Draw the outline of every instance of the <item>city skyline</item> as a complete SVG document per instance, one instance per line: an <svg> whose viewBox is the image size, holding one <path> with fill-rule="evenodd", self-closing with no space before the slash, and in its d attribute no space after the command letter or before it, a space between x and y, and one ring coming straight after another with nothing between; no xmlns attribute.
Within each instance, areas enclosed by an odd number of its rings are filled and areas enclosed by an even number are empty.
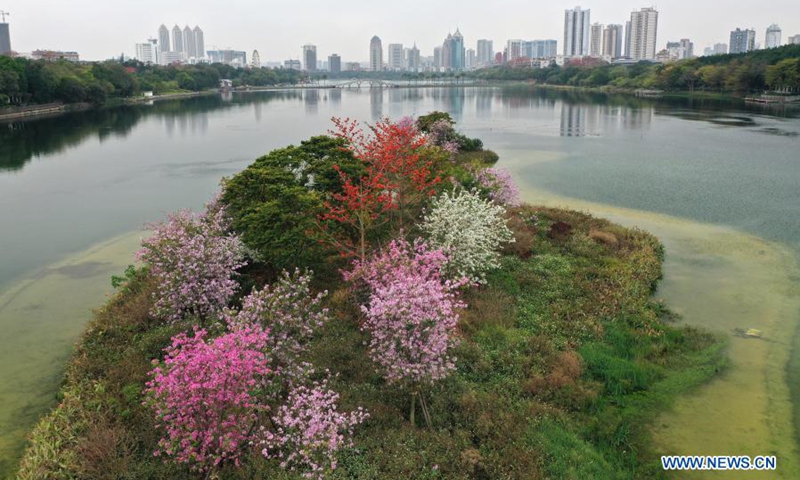
<svg viewBox="0 0 800 480"><path fill-rule="evenodd" d="M41 0L5 0L2 8L13 13L9 19L13 48L21 53L39 49L70 50L79 51L83 60L100 60L125 55L134 57L133 45L157 36L159 26L168 18L182 18L181 26L202 24L213 36L206 35L206 50L260 50L263 62L298 59L300 51L295 45L314 44L318 49L318 59L337 53L347 62L369 62L368 41L374 34L382 39L384 51L389 44L417 45L423 57L433 55L433 50L447 34L461 30L466 49L476 49L478 38L494 41L495 52L510 39L559 39L559 51L563 50L564 11L578 6L591 12L591 23L624 25L633 11L648 7L645 2L617 2L603 1L533 5L504 1L487 4L467 0L458 10L415 0L405 3L403 9L357 3L339 3L334 5L312 0L301 11L293 7L272 6L266 8L254 2L243 9L238 5L220 11L180 0L168 4L146 0L133 5L109 5L93 0L75 0L82 8ZM783 43L800 32L800 3L780 0L766 8L742 3L742 7L721 9L709 0L687 1L681 0L657 8L659 12L657 52L668 42L691 38L698 53L715 44L729 41L730 32L738 27L756 29L756 42L763 46L767 27L777 22L783 32ZM64 29L63 24L92 20L92 29ZM69 20L79 14L83 19ZM346 30L335 26L348 24ZM514 10L514 16L502 13Z"/></svg>

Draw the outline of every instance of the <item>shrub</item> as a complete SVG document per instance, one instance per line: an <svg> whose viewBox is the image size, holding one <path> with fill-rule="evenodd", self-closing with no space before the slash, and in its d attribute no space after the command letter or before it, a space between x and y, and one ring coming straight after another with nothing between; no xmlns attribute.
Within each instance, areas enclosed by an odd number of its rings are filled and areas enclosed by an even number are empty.
<svg viewBox="0 0 800 480"><path fill-rule="evenodd" d="M151 237L142 241L142 247L137 253L137 258L147 263L153 276L157 279L158 285L153 294L155 303L151 311L152 315L174 321L189 315L204 317L215 314L224 308L238 286L234 278L236 269L244 265L242 244L239 236L228 233L230 222L224 207L215 198L199 216L185 209L167 216L167 222L149 226L156 231Z"/></svg>
<svg viewBox="0 0 800 480"><path fill-rule="evenodd" d="M284 405L280 406L272 419L276 431L262 429L260 443L263 455L268 458L276 458L280 460L280 466L288 470L302 470L305 477L321 479L326 470L337 468L336 452L343 448L352 447L353 428L369 417L368 413L360 407L353 412L345 413L338 411L339 394L328 388L327 379L308 386L299 385L292 389Z"/></svg>
<svg viewBox="0 0 800 480"><path fill-rule="evenodd" d="M479 171L476 177L479 185L486 190L489 198L497 204L514 207L520 205L519 194L519 190L512 178L510 173L507 169L491 168L487 168Z"/></svg>
<svg viewBox="0 0 800 480"><path fill-rule="evenodd" d="M242 449L252 441L259 414L268 408L254 393L264 384L269 374L267 355L262 350L269 340L267 332L258 326L248 326L207 341L207 331L195 328L194 336L179 334L173 337L171 345L165 349L166 357L161 365L155 360L145 391L147 399L144 404L152 408L164 433L155 455L168 455L177 462L188 464L193 470L208 471L218 467L224 462L238 463Z"/></svg>
<svg viewBox="0 0 800 480"><path fill-rule="evenodd" d="M506 225L504 218L505 208L481 199L477 193L462 191L452 193L446 192L432 201L430 212L425 215L421 226L422 230L428 234L431 245L446 252L449 258L447 267L451 274L458 278L464 276L477 283L485 283L485 275L489 270L499 267L499 250L504 243L514 242L513 234Z"/></svg>
<svg viewBox="0 0 800 480"><path fill-rule="evenodd" d="M271 365L275 375L279 376L295 374L301 366L298 360L306 350L317 329L323 326L328 319L328 309L321 306L323 298L327 295L327 291L312 296L310 285L312 277L311 272L301 273L299 269L291 274L285 271L278 281L259 290L255 290L242 300L241 310L227 310L223 316L232 330L259 325L268 330L270 334L265 345L270 353Z"/></svg>

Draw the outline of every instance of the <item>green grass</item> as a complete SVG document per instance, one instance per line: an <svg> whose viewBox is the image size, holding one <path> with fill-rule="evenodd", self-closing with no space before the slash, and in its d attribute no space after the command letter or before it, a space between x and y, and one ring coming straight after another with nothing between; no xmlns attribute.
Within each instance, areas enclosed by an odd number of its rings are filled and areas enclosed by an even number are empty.
<svg viewBox="0 0 800 480"><path fill-rule="evenodd" d="M679 395L707 380L724 367L723 341L696 329L676 327L662 320L670 312L649 298L661 274L662 247L653 236L574 212L525 206L513 212L510 223L520 241L506 252L500 269L490 274L488 285L466 292L456 373L426 393L433 418L433 429L411 425L408 418L409 392L386 384L375 372L363 346L367 336L358 329L358 311L344 285L327 277L328 303L333 318L313 344L310 361L339 374L331 385L341 393L343 407L365 406L372 417L356 431L355 448L343 452L332 479L650 479L663 477L650 437L651 421ZM158 438L150 412L141 406L141 393L151 359L160 356L171 335L186 328L189 324L165 326L147 317L153 285L145 272L137 272L88 327L67 370L60 405L33 430L20 473L20 479L73 479L86 478L163 479L201 478L183 468L151 456ZM300 479L279 469L275 463L252 455L240 469L222 468L220 478ZM549 233L556 221L572 226L567 236ZM534 213L539 218L536 225L526 220Z"/></svg>

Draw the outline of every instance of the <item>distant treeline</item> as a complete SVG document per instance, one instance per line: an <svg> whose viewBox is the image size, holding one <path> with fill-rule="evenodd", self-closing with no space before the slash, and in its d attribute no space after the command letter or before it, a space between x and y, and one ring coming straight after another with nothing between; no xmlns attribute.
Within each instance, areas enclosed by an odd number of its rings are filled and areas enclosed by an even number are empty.
<svg viewBox="0 0 800 480"><path fill-rule="evenodd" d="M592 59L576 62L563 67L553 66L546 68L515 68L504 66L470 72L469 77L485 80L530 80L544 84L586 87L611 87L631 89L660 89L672 91L693 91L698 90L741 93L767 90L800 91L800 44L755 51L743 54L706 56L664 64L644 62L628 65L614 65Z"/></svg>
<svg viewBox="0 0 800 480"><path fill-rule="evenodd" d="M156 94L184 91L200 91L217 87L221 78L232 79L234 86L244 85L261 86L297 83L301 78L301 71L265 68L239 69L221 64L212 64L161 66L146 65L136 61L123 62L111 61L91 63L75 63L62 60L55 62L0 56L0 107L9 105L41 104L55 102L104 104L109 98L125 98L138 95L145 91L152 91Z"/></svg>

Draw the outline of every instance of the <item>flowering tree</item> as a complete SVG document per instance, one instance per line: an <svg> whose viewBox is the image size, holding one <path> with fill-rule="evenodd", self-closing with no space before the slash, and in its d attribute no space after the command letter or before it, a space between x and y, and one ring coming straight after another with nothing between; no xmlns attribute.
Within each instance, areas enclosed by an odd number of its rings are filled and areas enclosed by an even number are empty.
<svg viewBox="0 0 800 480"><path fill-rule="evenodd" d="M226 310L224 317L229 327L233 330L259 325L270 330L270 334L265 345L270 353L272 368L277 377L296 376L303 367L298 360L306 350L316 330L328 320L328 310L321 306L323 298L327 295L327 291L312 295L310 288L312 276L311 272L301 273L298 268L291 274L285 271L277 282L260 290L255 290L243 299L241 310Z"/></svg>
<svg viewBox="0 0 800 480"><path fill-rule="evenodd" d="M486 168L479 171L476 177L478 184L484 189L488 191L489 198L497 204L509 206L519 206L520 202L519 197L519 191L509 171L505 169L493 168Z"/></svg>
<svg viewBox="0 0 800 480"><path fill-rule="evenodd" d="M442 181L436 173L436 165L440 158L435 151L427 148L428 142L412 121L404 119L396 123L384 118L371 127L371 135L364 132L355 120L333 118L335 129L333 135L344 140L353 154L364 166L363 175L355 179L342 169L335 167L340 174L342 185L342 193L333 193L325 204L326 212L319 217L324 221L332 220L355 229L355 239L328 237L343 254L357 254L362 261L366 258L368 232L393 219L385 213L393 211L401 226L405 218L413 216L413 212L421 206L422 201L435 194L435 187Z"/></svg>
<svg viewBox="0 0 800 480"><path fill-rule="evenodd" d="M137 253L137 259L149 264L151 272L158 282L158 287L154 293L155 302L151 314L171 320L178 320L185 315L210 316L222 310L238 286L233 277L236 269L244 265L242 243L238 236L228 232L231 223L222 204L215 198L200 215L184 210L167 215L167 222L147 226L155 231L152 237L142 240L142 247Z"/></svg>
<svg viewBox="0 0 800 480"><path fill-rule="evenodd" d="M272 419L274 430L262 429L261 436L262 453L266 458L279 458L281 467L290 470L305 470L304 477L321 479L325 471L337 468L336 453L339 449L352 446L353 428L364 421L370 415L360 407L355 411L347 413L340 412L337 405L340 395L328 388L327 379L307 386L299 385L292 389L284 405L278 408Z"/></svg>
<svg viewBox="0 0 800 480"><path fill-rule="evenodd" d="M361 307L367 317L362 328L370 333L369 354L389 383L404 383L412 388L411 420L413 424L415 399L421 386L429 385L447 376L455 367L450 351L456 342L455 331L459 316L457 310L465 306L457 297L459 288L467 283L467 279L454 281L442 279L441 269L449 260L441 250L432 249L418 238L413 245L402 239L393 241L384 249L365 262L356 261L354 270L344 275L347 280L363 281L370 290L369 304ZM424 398L419 397L426 420L431 425Z"/></svg>
<svg viewBox="0 0 800 480"><path fill-rule="evenodd" d="M270 373L267 356L262 348L269 338L267 332L258 326L247 326L208 341L206 330L196 329L192 338L183 333L173 337L171 346L165 348L166 356L162 364L155 360L145 392L147 399L144 403L154 410L159 421L158 426L165 431L155 455L165 454L173 457L176 462L189 464L194 470L211 471L222 463L231 461L237 464L243 447L247 447L258 424L259 413L267 411L267 407L255 394Z"/></svg>
<svg viewBox="0 0 800 480"><path fill-rule="evenodd" d="M476 192L461 191L452 193L446 192L432 201L430 211L424 217L420 228L428 234L431 245L446 252L449 258L448 269L454 277L468 277L472 282L485 283L485 275L489 270L499 267L499 250L502 244L515 241L513 235L507 226L503 217L505 212L504 207L482 199Z"/></svg>
<svg viewBox="0 0 800 480"><path fill-rule="evenodd" d="M442 118L432 123L428 128L428 138L432 144L438 146L452 155L458 154L459 149L459 144L456 138L456 133L453 127L452 119Z"/></svg>

